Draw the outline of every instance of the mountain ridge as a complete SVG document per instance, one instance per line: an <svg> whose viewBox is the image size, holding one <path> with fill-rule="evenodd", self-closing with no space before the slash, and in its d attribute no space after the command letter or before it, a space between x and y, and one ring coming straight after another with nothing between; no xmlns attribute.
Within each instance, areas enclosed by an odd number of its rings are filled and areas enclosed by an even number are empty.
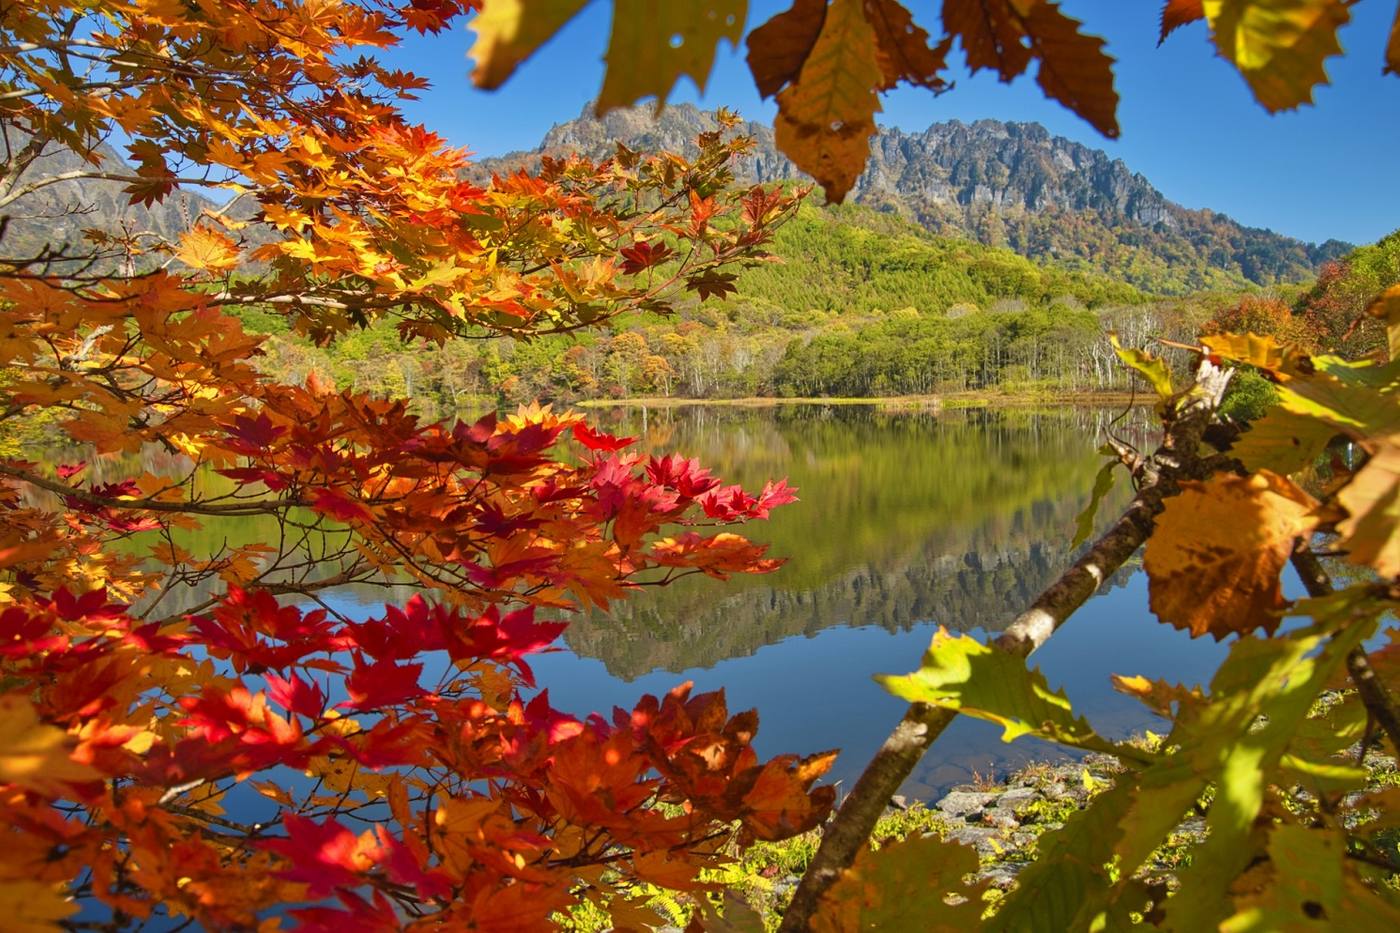
<svg viewBox="0 0 1400 933"><path fill-rule="evenodd" d="M980 120L969 124L955 120L933 124L920 133L885 127L871 140L871 161L850 194L855 202L908 216L935 234L970 237L990 246L1006 246L1032 259L1049 259L1071 268L1101 269L1145 290L1170 293L1270 285L1307 280L1327 261L1338 258L1355 247L1337 240L1314 244L1237 222L1219 211L1187 208L1165 197L1147 178L1105 152L1053 134L1039 124ZM535 149L478 161L479 171L498 171L536 164L542 156L578 152L597 159L609 155L617 142L642 150L693 151L697 134L719 128L714 115L689 104L671 105L654 118L651 107L612 111L596 119L588 107L579 118L552 126ZM754 139L753 149L735 162L735 177L743 183L765 183L804 178L776 146L770 125L745 120L736 131Z"/></svg>

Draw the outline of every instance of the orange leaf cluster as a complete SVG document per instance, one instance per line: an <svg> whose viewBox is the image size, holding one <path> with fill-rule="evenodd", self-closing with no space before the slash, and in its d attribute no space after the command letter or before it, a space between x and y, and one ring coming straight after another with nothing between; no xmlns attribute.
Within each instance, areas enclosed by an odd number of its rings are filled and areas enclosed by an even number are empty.
<svg viewBox="0 0 1400 933"><path fill-rule="evenodd" d="M404 118L395 105L425 84L371 57L409 32L440 32L479 5L472 0L168 2L164 0L55 0L0 8L1 115L12 157L0 167L0 210L43 189L25 173L42 152L62 149L144 207L197 187L222 186L238 195L177 231L102 232L80 253L69 243L18 256L0 234L0 512L0 888L25 892L24 922L46 930L79 908L114 922L182 917L207 930L260 928L274 909L304 928L552 930L552 913L587 898L625 915L638 881L691 891L732 839L779 838L811 828L830 810L832 791L812 787L832 760L759 759L751 745L758 719L685 687L604 718L566 715L536 686L528 655L551 649L567 622L536 619L609 602L686 574L766 573L779 563L729 528L794 499L783 482L750 494L681 457L646 457L574 415L531 404L510 415L427 423L401 402L338 389L312 373L303 385L277 384L259 372L260 341L239 320L253 310L321 341L385 318L408 340L571 331L638 308L664 312L680 293L723 297L803 194L773 189L733 190L729 161L746 143L707 132L691 157L620 150L612 160L546 160L534 171L493 178L475 176L465 153ZM419 594L365 620L307 606L344 587L415 587ZM112 135L129 139L129 165L99 154Z"/></svg>
<svg viewBox="0 0 1400 933"><path fill-rule="evenodd" d="M1317 526L1316 501L1286 478L1264 471L1249 477L1218 475L1206 481L1185 483L1179 495L1169 499L1144 552L1144 567L1149 577L1151 609L1164 621L1190 632L1193 637L1209 634L1219 640L1230 634L1244 634L1261 627L1270 632L1277 628L1285 605L1279 578L1297 540Z"/></svg>

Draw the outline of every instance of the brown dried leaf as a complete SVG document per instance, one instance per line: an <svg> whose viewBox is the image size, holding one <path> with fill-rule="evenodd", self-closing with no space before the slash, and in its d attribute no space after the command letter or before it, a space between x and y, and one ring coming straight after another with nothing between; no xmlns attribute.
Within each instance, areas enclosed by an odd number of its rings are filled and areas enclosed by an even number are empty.
<svg viewBox="0 0 1400 933"><path fill-rule="evenodd" d="M1037 73L1037 82L1047 96L1062 103L1109 138L1117 138L1120 132L1116 118L1118 96L1114 88L1112 68L1113 59L1103 51L1105 40L1079 32L1080 22L1063 14L1055 3L1042 0L1032 5L1022 22L1033 51L1040 63Z"/></svg>
<svg viewBox="0 0 1400 933"><path fill-rule="evenodd" d="M1204 13L1202 0L1166 0L1160 19L1161 27L1159 39L1159 45L1175 30L1191 23L1204 19Z"/></svg>
<svg viewBox="0 0 1400 933"><path fill-rule="evenodd" d="M775 121L775 139L780 149L823 186L829 201L840 202L859 176L869 156L869 139L876 131L873 115L881 109L875 90L884 78L877 57L875 33L863 15L861 0L834 0L829 8L820 33L796 81L778 94L779 113Z"/></svg>
<svg viewBox="0 0 1400 933"><path fill-rule="evenodd" d="M1183 482L1181 494L1169 499L1144 552L1144 564L1149 580L1150 607L1162 621L1190 632L1195 638L1209 633L1218 640L1232 633L1245 633L1261 626L1271 633L1280 622L1276 612L1285 605L1278 578L1298 536L1316 527L1316 501L1288 479L1266 471L1246 477L1219 474L1203 482Z"/></svg>
<svg viewBox="0 0 1400 933"><path fill-rule="evenodd" d="M951 47L951 38L945 38L935 47L930 47L928 33L914 23L910 11L894 0L865 0L865 16L876 34L878 59L884 75L882 90L893 89L901 80L938 92L946 89L949 84L939 75L947 67L946 56Z"/></svg>
<svg viewBox="0 0 1400 933"><path fill-rule="evenodd" d="M946 32L960 37L970 70L994 69L1005 82L1023 73L1033 58L1040 61L1036 79L1046 95L1068 107L1105 135L1114 139L1120 134L1116 119L1117 94L1113 87L1112 58L1103 52L1104 40L1079 32L1080 22L1063 14L1053 0L947 0L942 10Z"/></svg>
<svg viewBox="0 0 1400 933"><path fill-rule="evenodd" d="M974 72L984 68L996 70L1004 82L1024 73L1031 60L1033 52L1023 44L1024 33L1019 17L1012 8L1010 0L945 0L942 12L944 26L948 36L958 36L965 52L969 69Z"/></svg>
<svg viewBox="0 0 1400 933"><path fill-rule="evenodd" d="M747 41L749 49L747 60L759 92L765 98L775 95L786 86L796 81L822 29L827 10L826 0L796 0L789 9L776 15L752 32Z"/></svg>
<svg viewBox="0 0 1400 933"><path fill-rule="evenodd" d="M1385 52L1385 64L1383 70L1383 74L1400 74L1400 10L1398 10L1392 25Z"/></svg>

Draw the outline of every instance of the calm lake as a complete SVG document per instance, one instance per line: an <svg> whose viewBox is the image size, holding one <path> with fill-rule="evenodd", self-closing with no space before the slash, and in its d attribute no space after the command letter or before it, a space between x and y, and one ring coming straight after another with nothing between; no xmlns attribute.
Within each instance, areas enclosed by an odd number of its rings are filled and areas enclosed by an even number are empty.
<svg viewBox="0 0 1400 933"><path fill-rule="evenodd" d="M1149 412L1070 408L1042 413L1015 409L888 413L869 406L787 406L759 409L696 406L645 412L631 409L599 413L597 418L618 433L638 435L645 450L695 456L726 480L757 486L769 478L789 477L802 499L744 530L790 561L775 574L719 581L695 576L575 619L563 638L568 649L536 657L531 663L555 706L578 715L632 705L642 693L662 693L689 679L700 689L726 689L732 711L752 707L760 711L759 750L765 754L843 749L830 778L850 785L904 707L870 679L874 673L912 671L937 626L984 636L1002 628L1070 563L1076 516L1086 504L1108 431L1143 448L1153 444ZM1139 703L1112 690L1109 674L1141 674L1192 683L1208 681L1225 650L1209 640L1194 642L1149 616L1144 578L1134 566L1121 571L1039 654L1035 663L1103 733L1116 738L1160 724ZM1063 754L1031 739L1004 745L991 725L967 719L943 735L904 791L910 796L931 797L975 774L1002 774L1024 762ZM1101 510L1101 525L1131 493L1121 488ZM337 598L341 611L358 609L356 593Z"/></svg>

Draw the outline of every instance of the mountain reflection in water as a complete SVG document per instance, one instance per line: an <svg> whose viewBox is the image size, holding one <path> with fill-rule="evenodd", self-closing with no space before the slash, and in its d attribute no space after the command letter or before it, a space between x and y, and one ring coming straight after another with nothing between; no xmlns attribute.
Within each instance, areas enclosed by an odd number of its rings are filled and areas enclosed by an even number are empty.
<svg viewBox="0 0 1400 933"><path fill-rule="evenodd" d="M760 710L759 747L765 753L843 749L831 777L850 784L904 708L872 681L871 674L913 670L937 626L984 635L1001 629L1071 562L1076 517L1087 503L1107 431L1142 447L1151 443L1150 410L1067 408L1045 413L1011 409L888 413L869 406L793 406L766 409L697 408L611 412L610 429L639 436L646 449L695 456L725 479L752 485L786 475L802 500L744 531L790 561L774 575L717 581L692 577L574 620L564 637L570 651L541 657L535 670L557 706L579 713L632 703L639 693L664 691L691 678L699 689L726 688L732 707ZM1111 690L1110 673L1138 673L1193 682L1207 680L1224 652L1214 644L1195 643L1153 620L1146 610L1146 582L1127 567L1035 657L1055 687L1064 687L1078 709L1108 735L1121 736L1157 724L1143 706ZM944 734L904 790L928 797L977 773L1001 772L1027 760L1057 754L1051 746L1024 739L1005 745L991 724L965 720ZM1122 488L1101 509L1101 521L1112 517L1130 493Z"/></svg>
<svg viewBox="0 0 1400 933"><path fill-rule="evenodd" d="M912 671L938 625L983 636L1003 627L1069 564L1076 517L1088 501L1106 432L1147 447L1150 412L1093 409L884 412L870 406L798 406L757 409L698 407L611 411L599 418L614 432L639 436L643 450L696 456L719 476L751 486L783 476L799 488L800 501L743 530L790 562L774 574L723 581L694 577L641 591L609 608L576 616L563 637L568 649L531 660L554 705L579 715L633 705L641 693L661 693L688 679L700 689L726 688L731 708L760 710L759 750L766 754L843 748L831 777L849 785L904 707L872 682L872 673ZM1107 581L1103 591L1036 656L1036 663L1106 735L1121 736L1158 724L1142 706L1110 689L1110 673L1137 673L1193 683L1208 680L1224 651L1213 643L1196 643L1151 619L1142 576L1129 566ZM1029 739L1003 745L996 728L971 720L959 722L943 736L905 789L911 795L932 796L947 786L1059 752ZM1120 488L1101 509L1101 522L1115 514L1130 492Z"/></svg>
<svg viewBox="0 0 1400 933"><path fill-rule="evenodd" d="M663 693L687 679L702 689L726 688L732 710L756 707L762 716L757 743L763 754L842 748L831 778L850 783L899 715L903 705L874 684L871 674L913 670L937 626L984 636L1000 630L1071 562L1076 517L1086 504L1102 458L1096 451L1110 434L1143 448L1152 445L1151 411L1074 408L1051 410L882 411L874 406L705 407L602 411L596 419L618 434L638 435L641 450L697 457L720 478L754 488L782 476L799 488L800 500L741 530L789 561L774 574L717 580L694 575L664 587L646 587L608 609L576 614L564 636L564 649L531 660L555 706L578 715L633 705L641 693ZM1102 733L1117 737L1158 724L1143 707L1110 689L1110 673L1141 674L1191 683L1207 681L1224 650L1213 643L1195 643L1151 619L1142 576L1127 566L1034 659ZM977 773L997 773L1057 751L1027 739L1004 745L989 724L961 720L942 737L905 790L926 797ZM180 534L180 545L204 554L276 533L255 520L211 523ZM413 595L407 585L320 594L336 611L362 616ZM208 585L173 589L161 597L160 614L199 611L210 595ZM95 478L109 480L160 464L115 462L92 465ZM1115 514L1131 491L1119 487L1100 508L1100 526Z"/></svg>

